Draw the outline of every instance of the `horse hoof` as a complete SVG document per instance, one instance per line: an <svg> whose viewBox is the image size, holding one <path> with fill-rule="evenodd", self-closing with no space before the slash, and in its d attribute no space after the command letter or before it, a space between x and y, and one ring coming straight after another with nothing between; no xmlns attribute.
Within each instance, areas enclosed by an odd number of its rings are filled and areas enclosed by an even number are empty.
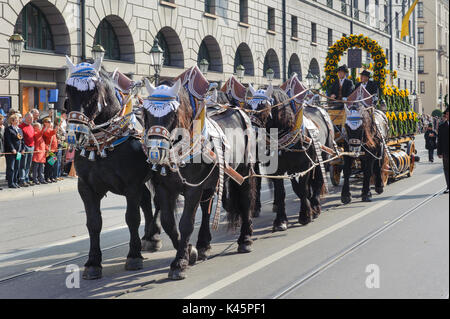
<svg viewBox="0 0 450 319"><path fill-rule="evenodd" d="M169 271L168 278L171 280L182 280L186 279L186 271L181 269L177 269L173 270L172 269Z"/></svg>
<svg viewBox="0 0 450 319"><path fill-rule="evenodd" d="M148 241L146 240L142 240L142 251L145 251L153 253L160 251L162 247L162 240L152 240Z"/></svg>
<svg viewBox="0 0 450 319"><path fill-rule="evenodd" d="M192 266L197 262L198 258L198 252L196 248L191 245L190 244L188 249L189 253L189 265Z"/></svg>
<svg viewBox="0 0 450 319"><path fill-rule="evenodd" d="M97 280L101 278L102 278L102 267L92 266L88 266L90 267L85 267L82 278L85 280Z"/></svg>
<svg viewBox="0 0 450 319"><path fill-rule="evenodd" d="M369 197L371 196L364 195L366 196L362 196L362 202L372 202L371 198Z"/></svg>
<svg viewBox="0 0 450 319"><path fill-rule="evenodd" d="M313 207L313 219L317 219L320 215L321 214L321 210L320 206L315 206L317 207Z"/></svg>
<svg viewBox="0 0 450 319"><path fill-rule="evenodd" d="M252 249L251 244L240 244L238 248L238 253L239 253L243 254L252 252Z"/></svg>
<svg viewBox="0 0 450 319"><path fill-rule="evenodd" d="M125 270L130 271L135 271L139 270L143 268L143 259L141 258L127 258L125 266Z"/></svg>
<svg viewBox="0 0 450 319"><path fill-rule="evenodd" d="M346 205L346 204L350 204L352 201L352 197L350 196L341 196L341 202Z"/></svg>
<svg viewBox="0 0 450 319"><path fill-rule="evenodd" d="M279 224L275 224L273 228L273 231L276 232L281 232L286 231L288 227L287 228L287 223L285 222L283 222Z"/></svg>
<svg viewBox="0 0 450 319"><path fill-rule="evenodd" d="M301 214L300 213L299 219L300 220L298 220L301 225L307 225L312 222L312 220L310 216L304 216Z"/></svg>
<svg viewBox="0 0 450 319"><path fill-rule="evenodd" d="M260 210L257 210L253 212L253 217L256 218L260 217L260 212L261 214Z"/></svg>
<svg viewBox="0 0 450 319"><path fill-rule="evenodd" d="M384 188L382 187L376 187L375 190L377 194L382 194L384 192Z"/></svg>
<svg viewBox="0 0 450 319"><path fill-rule="evenodd" d="M208 259L210 254L211 248L198 248L198 260L205 261Z"/></svg>

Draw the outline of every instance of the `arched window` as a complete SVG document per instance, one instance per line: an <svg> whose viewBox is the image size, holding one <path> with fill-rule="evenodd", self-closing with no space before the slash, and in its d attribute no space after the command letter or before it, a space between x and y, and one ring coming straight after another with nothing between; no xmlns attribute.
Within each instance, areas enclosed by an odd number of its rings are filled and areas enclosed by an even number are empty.
<svg viewBox="0 0 450 319"><path fill-rule="evenodd" d="M25 41L25 49L36 50L54 51L54 47L53 38L49 24L45 16L40 9L31 3L29 3L22 9L15 26L15 33L21 34Z"/></svg>
<svg viewBox="0 0 450 319"><path fill-rule="evenodd" d="M200 46L199 50L197 63L200 65L200 60L201 62L204 58L205 59L208 61L209 65L208 70L211 70L212 63L209 52L208 48L204 40L203 40Z"/></svg>
<svg viewBox="0 0 450 319"><path fill-rule="evenodd" d="M266 72L270 67L274 72L274 78L279 79L280 79L280 67L278 58L274 50L270 49L267 53L264 60L264 65L263 74L265 78L266 76Z"/></svg>
<svg viewBox="0 0 450 319"><path fill-rule="evenodd" d="M291 77L293 73L297 73L298 77L300 81L302 80L302 76L300 60L296 54L293 54L290 59L288 66L288 77Z"/></svg>
<svg viewBox="0 0 450 319"><path fill-rule="evenodd" d="M254 70L253 59L252 54L250 49L246 43L241 43L238 47L236 51L234 62L234 72L236 72L237 68L239 65L243 65L245 68L245 75L248 76L254 76Z"/></svg>
<svg viewBox="0 0 450 319"><path fill-rule="evenodd" d="M99 44L103 46L105 50L105 58L112 60L121 60L121 55L118 38L111 24L105 19L100 23L100 24L96 32L95 39L95 44Z"/></svg>
<svg viewBox="0 0 450 319"><path fill-rule="evenodd" d="M163 52L164 62L163 60L164 66L169 66L171 65L171 61L170 56L171 58L170 49L165 38L163 33L161 32L159 32L156 37L158 39L159 45L163 51L164 53Z"/></svg>

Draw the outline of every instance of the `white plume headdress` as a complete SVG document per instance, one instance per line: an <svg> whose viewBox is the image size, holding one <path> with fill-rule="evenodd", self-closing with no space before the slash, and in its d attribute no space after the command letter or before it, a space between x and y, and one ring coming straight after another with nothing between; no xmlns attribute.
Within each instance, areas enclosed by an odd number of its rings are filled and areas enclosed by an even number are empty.
<svg viewBox="0 0 450 319"><path fill-rule="evenodd" d="M66 57L67 65L70 71L70 75L65 84L77 88L77 90L82 91L87 91L94 90L96 83L100 80L99 72L101 68L102 59L97 59L94 64L84 62L77 65L74 65L71 60L67 55Z"/></svg>
<svg viewBox="0 0 450 319"><path fill-rule="evenodd" d="M248 103L251 107L255 111L261 103L265 102L269 104L270 105L272 105L273 101L272 97L273 93L273 87L271 83L267 89L268 90L260 89L256 91L250 83L249 85L249 89L252 94L252 97Z"/></svg>
<svg viewBox="0 0 450 319"><path fill-rule="evenodd" d="M174 86L170 87L163 85L159 86L155 88L146 78L145 80L146 87L149 95L144 101L144 108L148 111L155 117L163 117L173 111L177 111L180 105L178 99L178 95L181 88L181 82L179 79Z"/></svg>

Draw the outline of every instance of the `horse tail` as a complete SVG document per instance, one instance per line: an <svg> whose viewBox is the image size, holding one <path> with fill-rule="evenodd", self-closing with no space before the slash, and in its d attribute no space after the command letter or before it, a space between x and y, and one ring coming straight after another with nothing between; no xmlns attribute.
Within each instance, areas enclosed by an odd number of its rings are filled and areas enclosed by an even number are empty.
<svg viewBox="0 0 450 319"><path fill-rule="evenodd" d="M240 226L240 219L246 212L243 211L247 201L250 200L250 206L249 211L254 213L256 206L256 188L257 190L256 178L253 177L246 180L243 185L239 185L230 179L228 179L224 186L223 207L227 213L228 228L233 230Z"/></svg>

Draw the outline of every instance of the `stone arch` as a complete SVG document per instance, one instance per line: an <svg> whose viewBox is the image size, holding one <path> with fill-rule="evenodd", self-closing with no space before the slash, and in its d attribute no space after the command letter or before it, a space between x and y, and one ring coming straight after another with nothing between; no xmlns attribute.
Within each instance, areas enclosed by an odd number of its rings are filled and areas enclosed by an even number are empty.
<svg viewBox="0 0 450 319"><path fill-rule="evenodd" d="M118 47L120 52L118 60L130 62L135 62L135 48L132 34L128 26L123 19L116 15L109 15L104 18L97 27L96 33L94 37L94 41L93 45L97 44L97 36L100 31L100 26L104 25L105 22L111 26L117 39L118 43Z"/></svg>
<svg viewBox="0 0 450 319"><path fill-rule="evenodd" d="M222 55L219 44L216 39L212 36L206 36L200 45L197 56L197 64L204 58L209 61L209 70L217 72L223 72L223 64Z"/></svg>
<svg viewBox="0 0 450 319"><path fill-rule="evenodd" d="M288 66L288 77L290 77L294 72L297 73L299 79L302 80L302 73L300 60L297 54L295 54L295 53L291 55Z"/></svg>
<svg viewBox="0 0 450 319"><path fill-rule="evenodd" d="M274 72L274 77L275 79L279 79L281 78L280 65L278 57L274 49L269 49L266 54L265 57L264 62L263 75L265 78L267 69L272 68Z"/></svg>
<svg viewBox="0 0 450 319"><path fill-rule="evenodd" d="M64 17L59 9L52 3L46 0L35 0L33 1L28 1L22 8L16 19L15 24L14 31L22 34L26 38L24 35L25 30L22 30L22 22L24 18L23 15L27 7L28 8L33 7L40 11L48 24L53 43L53 47L52 51L58 54L62 54L71 55L71 43L70 34Z"/></svg>
<svg viewBox="0 0 450 319"><path fill-rule="evenodd" d="M309 64L309 69L307 70L311 71L311 74L314 75L318 75L320 78L320 69L319 64L315 58L312 58Z"/></svg>
<svg viewBox="0 0 450 319"><path fill-rule="evenodd" d="M236 72L236 68L241 64L245 67L245 75L248 76L254 76L254 67L253 56L251 50L247 44L243 42L238 47L235 54L234 63L234 72Z"/></svg>
<svg viewBox="0 0 450 319"><path fill-rule="evenodd" d="M165 57L164 65L169 66L175 67L184 68L184 57L182 45L179 37L175 30L171 28L166 26L159 30L156 36L159 40L159 44L164 51L164 59Z"/></svg>

